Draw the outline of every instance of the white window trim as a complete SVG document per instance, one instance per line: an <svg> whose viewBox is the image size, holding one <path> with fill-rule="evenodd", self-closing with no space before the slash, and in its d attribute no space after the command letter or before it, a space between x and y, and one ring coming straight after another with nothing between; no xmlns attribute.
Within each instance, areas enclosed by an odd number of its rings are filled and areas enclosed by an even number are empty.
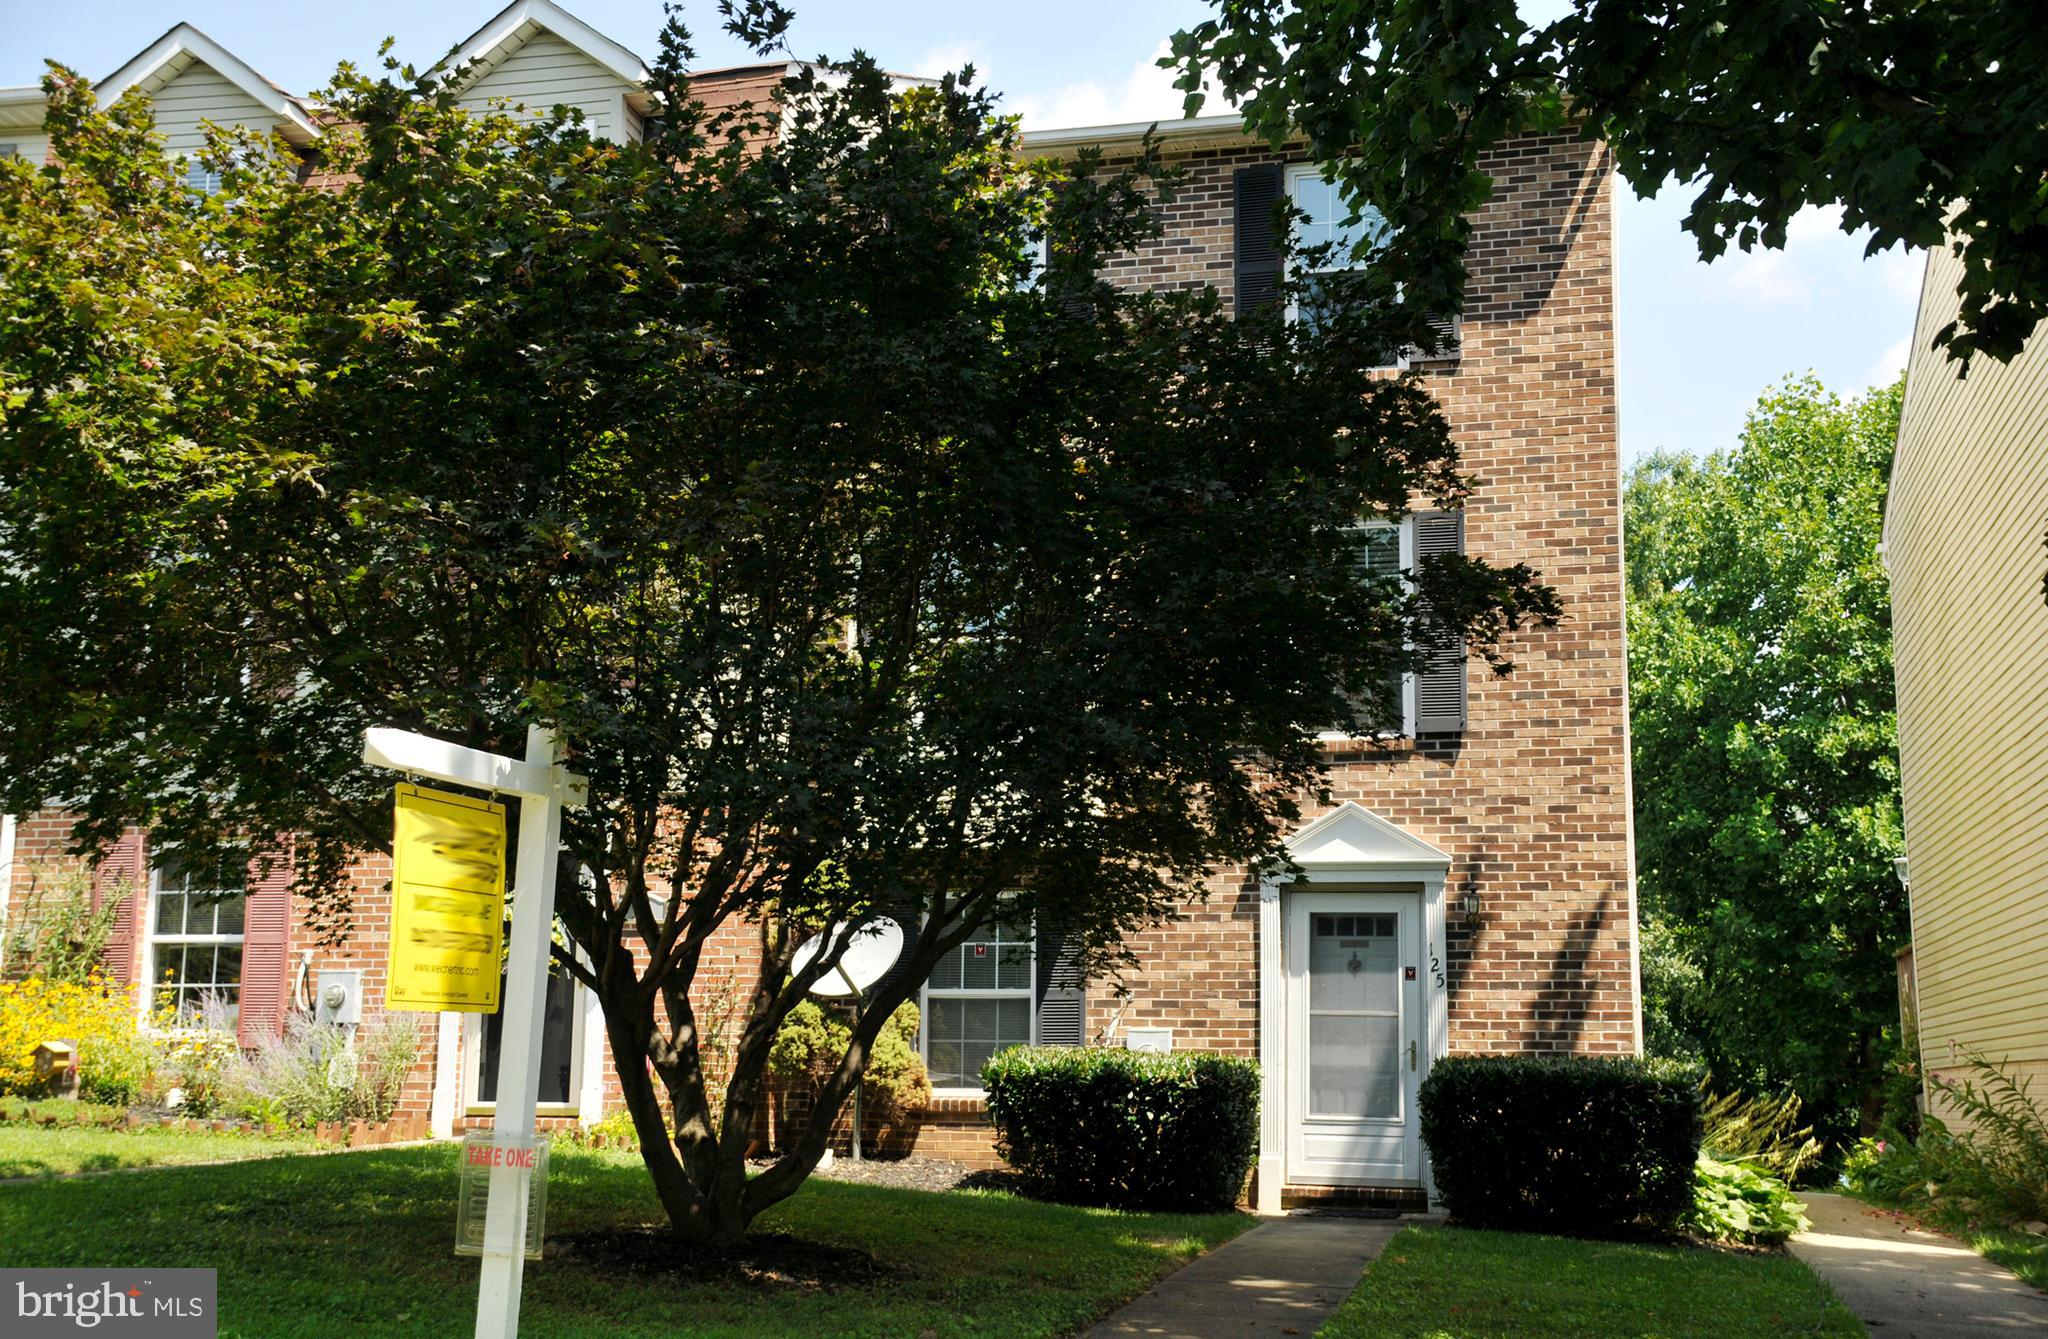
<svg viewBox="0 0 2048 1339"><path fill-rule="evenodd" d="M246 946L247 888L244 889L244 933L235 935L160 935L156 929L158 902L163 890L161 867L153 860L149 869L145 905L139 909L143 918L138 937L138 1018L142 1029L160 1035L186 1035L201 1031L195 1027L157 1027L153 1021L156 1010L156 993L160 986L157 970L157 947L159 943L179 945ZM238 975L238 1017L242 980Z"/></svg>
<svg viewBox="0 0 2048 1339"><path fill-rule="evenodd" d="M1416 672L1410 668L1402 673L1402 722L1399 732L1383 731L1371 736L1361 736L1338 730L1318 731L1318 741L1333 744L1357 743L1364 740L1387 741L1415 738L1416 732ZM1399 529L1399 566L1404 573L1412 571L1416 562L1414 524L1414 518L1412 512L1395 522L1376 518L1363 523L1362 529L1392 527ZM1413 650L1412 643L1404 643L1404 650ZM1404 588L1410 583L1403 577Z"/></svg>
<svg viewBox="0 0 2048 1339"><path fill-rule="evenodd" d="M1026 986L1022 989L942 990L938 992L945 999L1013 999L1021 995L1027 999L1030 1012L1030 1044L1036 1044L1038 1032L1039 994L1037 987L1039 941L1034 916L1032 920L1030 942L1031 949ZM931 990L928 976L919 988L919 1053L929 1072L930 1027L928 1021ZM947 1087L933 1087L935 1099L970 1100L985 1098L987 1090L978 1084Z"/></svg>

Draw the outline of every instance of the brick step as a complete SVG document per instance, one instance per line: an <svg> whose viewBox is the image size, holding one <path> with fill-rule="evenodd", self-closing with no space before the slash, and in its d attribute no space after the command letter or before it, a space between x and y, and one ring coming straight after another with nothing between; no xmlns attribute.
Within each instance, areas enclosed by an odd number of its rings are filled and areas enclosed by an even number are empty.
<svg viewBox="0 0 2048 1339"><path fill-rule="evenodd" d="M1284 1210L1315 1208L1373 1210L1394 1213L1421 1213L1427 1210L1426 1196L1420 1188L1394 1187L1289 1185L1281 1190L1281 1205Z"/></svg>

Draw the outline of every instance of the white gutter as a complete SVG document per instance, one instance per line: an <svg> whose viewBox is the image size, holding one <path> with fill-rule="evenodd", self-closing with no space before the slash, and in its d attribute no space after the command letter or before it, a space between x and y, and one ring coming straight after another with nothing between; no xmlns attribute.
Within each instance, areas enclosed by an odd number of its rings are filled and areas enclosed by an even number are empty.
<svg viewBox="0 0 2048 1339"><path fill-rule="evenodd" d="M1022 148L1028 152L1044 152L1092 146L1142 142L1149 131L1157 140L1178 140L1211 138L1226 140L1242 137L1246 133L1242 115L1235 113L1200 117L1042 130L1026 130L1021 137Z"/></svg>

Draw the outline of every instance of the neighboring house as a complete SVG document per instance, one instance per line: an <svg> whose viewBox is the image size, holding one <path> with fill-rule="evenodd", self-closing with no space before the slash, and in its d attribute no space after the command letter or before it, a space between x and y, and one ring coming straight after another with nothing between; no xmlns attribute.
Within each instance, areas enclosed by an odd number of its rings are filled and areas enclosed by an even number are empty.
<svg viewBox="0 0 2048 1339"><path fill-rule="evenodd" d="M48 143L43 124L48 102L39 87L0 88L0 158L17 158L39 163L46 159Z"/></svg>
<svg viewBox="0 0 2048 1339"><path fill-rule="evenodd" d="M916 1136L918 1152L992 1162L977 1073L996 1049L1026 1042L1226 1051L1263 1061L1258 1202L1363 1187L1418 1196L1428 1183L1416 1116L1416 1089L1432 1061L1450 1053L1634 1054L1641 1041L1633 888L1614 335L1610 157L1604 145L1563 133L1513 139L1483 160L1498 189L1476 216L1468 303L1456 352L1419 364L1442 400L1480 489L1461 513L1422 510L1369 536L1372 560L1391 569L1444 550L1533 565L1560 591L1565 621L1517 641L1515 674L1501 679L1451 656L1399 683L1406 729L1384 749L1332 736L1334 808L1310 814L1288 843L1305 881L1286 883L1221 869L1206 900L1132 943L1139 965L1117 984L1065 980L1063 946L994 927L949 955L922 988L923 1048L939 1100ZM192 920L189 880L150 863L143 833L131 833L100 866L136 878L146 900L122 921L111 964L124 981L171 979L179 992L234 991L247 1043L271 1034L322 971L355 971L366 1017L382 1008L389 863L366 858L357 875L355 934L341 950L321 950L290 913L282 883L227 894L228 911ZM1110 265L1106 278L1125 286L1214 286L1239 309L1275 300L1280 276L1272 205L1284 195L1308 211L1316 235L1330 236L1345 212L1310 165L1249 140L1233 116L1161 124L1163 153L1186 171L1157 242ZM543 0L510 7L456 49L477 59L468 95L576 104L614 136L639 134L639 60ZM548 993L541 1100L544 1119L590 1121L618 1099L594 999L560 979ZM430 1110L439 1131L489 1117L495 1085L496 1019L443 1015L406 1103ZM1031 132L1023 151L1040 156L1101 144L1112 159L1135 152L1144 125ZM702 74L696 92L708 102L767 97L790 67L778 64ZM13 863L18 890L62 839L61 814L24 819ZM745 929L721 936L703 980L745 986L752 950Z"/></svg>
<svg viewBox="0 0 2048 1339"><path fill-rule="evenodd" d="M1931 252L1922 288L1884 526L1884 554L1891 581L1906 858L1900 863L1911 911L1912 953L1901 980L1916 993L1901 1009L1917 1019L1922 1074L1960 1077L1966 1052L1977 1052L2032 1082L2035 1099L2048 1111L2048 608L2043 584L2048 565L2048 343L2038 328L2022 353L2006 365L1979 356L1964 374L1929 342L1957 313L1961 261L1946 249Z"/></svg>

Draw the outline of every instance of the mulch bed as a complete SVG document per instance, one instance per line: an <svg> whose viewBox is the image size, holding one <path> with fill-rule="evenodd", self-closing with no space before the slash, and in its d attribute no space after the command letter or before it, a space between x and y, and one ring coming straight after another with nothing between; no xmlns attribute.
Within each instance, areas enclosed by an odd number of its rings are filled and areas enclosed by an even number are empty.
<svg viewBox="0 0 2048 1339"><path fill-rule="evenodd" d="M588 1265L599 1272L670 1278L681 1284L743 1282L762 1288L831 1291L886 1283L900 1274L863 1251L815 1243L781 1233L754 1233L728 1246L687 1245L665 1229L629 1229L548 1237L545 1250L549 1258Z"/></svg>
<svg viewBox="0 0 2048 1339"><path fill-rule="evenodd" d="M1009 1170L976 1170L952 1161L914 1156L894 1159L864 1159L858 1162L840 1155L828 1165L822 1163L813 1173L814 1177L888 1187L929 1191L947 1191L959 1189L1017 1189L1017 1175ZM761 1159L751 1165L764 1168L772 1163L773 1159Z"/></svg>
<svg viewBox="0 0 2048 1339"><path fill-rule="evenodd" d="M888 1283L901 1273L864 1252L807 1241L784 1234L756 1233L726 1247L686 1245L664 1229L650 1228L572 1234L546 1239L546 1255L604 1271L673 1279L681 1284L743 1282L758 1287L830 1291ZM819 1178L926 1191L1015 1187L1015 1173L998 1170L975 1170L957 1162L913 1156L899 1159L852 1159L838 1156L812 1173ZM751 1166L764 1169L773 1159L756 1159Z"/></svg>

